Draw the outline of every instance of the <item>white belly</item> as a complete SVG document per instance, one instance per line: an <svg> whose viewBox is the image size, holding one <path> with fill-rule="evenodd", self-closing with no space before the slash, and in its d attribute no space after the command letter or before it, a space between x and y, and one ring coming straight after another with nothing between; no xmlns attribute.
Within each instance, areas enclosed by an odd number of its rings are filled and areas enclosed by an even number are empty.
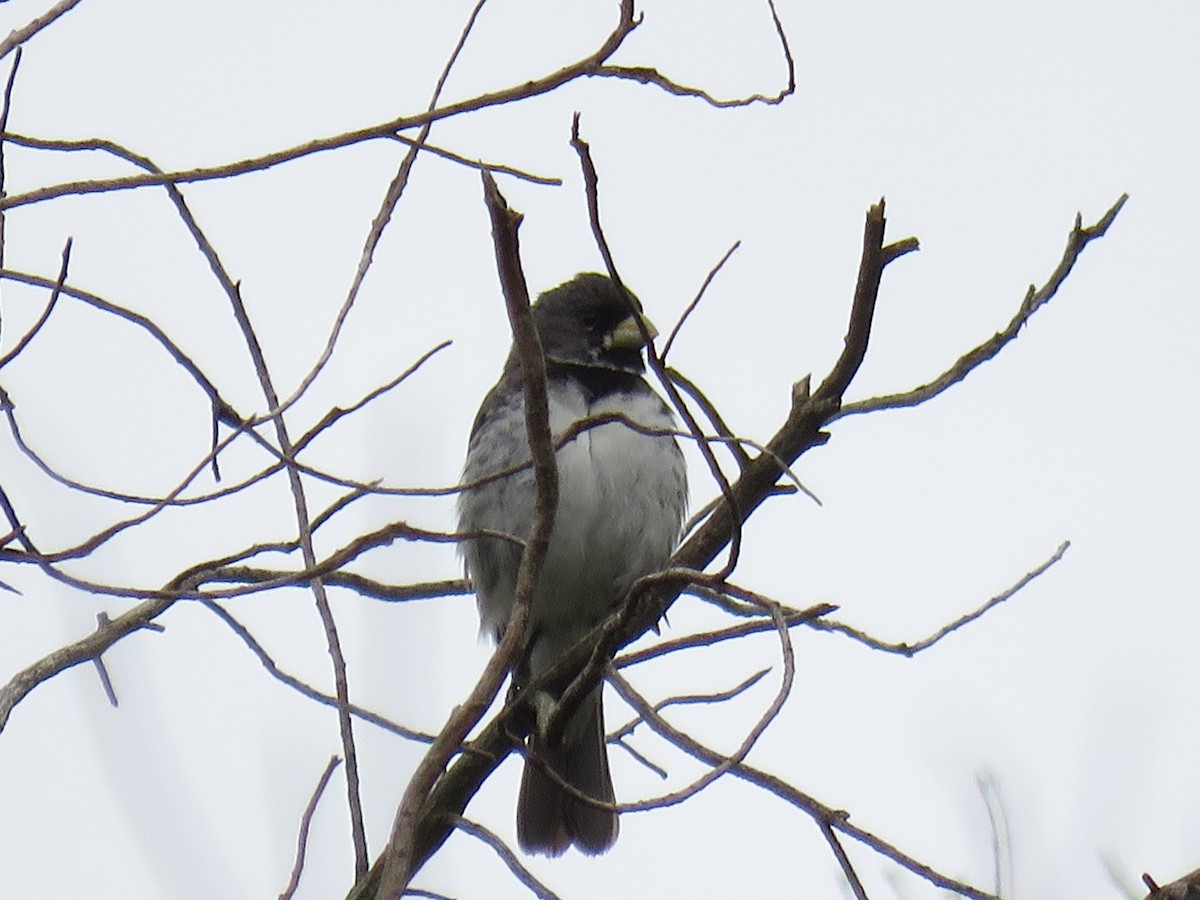
<svg viewBox="0 0 1200 900"><path fill-rule="evenodd" d="M585 430L557 451L559 498L554 529L533 603L533 630L538 636L531 661L535 670L600 622L614 608L634 581L662 567L676 545L687 500L683 458L672 435L647 435L618 421ZM504 628L513 603L519 551L511 544L483 540L468 542L464 552L475 584L484 629L497 634ZM530 469L473 490L461 525L468 529L488 529L528 537L536 489ZM673 429L673 419L657 396L648 392L607 396L590 405L581 389L559 385L551 392L550 429L557 438L581 420L619 410L629 419L651 429ZM527 458L523 409L515 404L494 427L493 436ZM489 472L469 456L466 474L468 482Z"/></svg>

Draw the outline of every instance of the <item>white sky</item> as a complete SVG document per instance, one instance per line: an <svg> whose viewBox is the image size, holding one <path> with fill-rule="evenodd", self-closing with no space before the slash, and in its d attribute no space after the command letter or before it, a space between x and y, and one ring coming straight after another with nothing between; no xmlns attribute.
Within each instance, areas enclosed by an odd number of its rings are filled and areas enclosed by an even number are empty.
<svg viewBox="0 0 1200 900"><path fill-rule="evenodd" d="M840 349L868 205L887 195L890 239L918 235L923 248L886 271L871 349L850 398L910 389L1007 324L1030 282L1042 283L1056 265L1077 210L1092 223L1125 191L1132 197L1107 237L1089 247L1061 293L999 358L926 407L843 420L797 470L823 503L777 498L754 517L737 582L792 604L838 603L837 617L889 640L916 640L1007 587L1070 539L1065 560L1007 605L913 661L870 652L835 636L797 632L798 690L750 758L942 871L991 887L991 838L975 778L989 772L1006 803L1020 900L1118 897L1105 858L1132 884L1146 870L1164 883L1200 865L1196 747L1197 517L1197 294L1200 6L1193 3L778 3L797 63L798 92L782 106L722 111L645 86L594 79L527 103L437 124L431 139L459 153L565 179L561 188L501 179L501 189L526 218L521 237L530 288L543 289L601 264L591 239L569 127L576 109L600 171L604 223L623 275L665 331L730 244L743 241L673 350L674 363L704 386L739 433L765 440L783 418L792 380L825 373ZM105 656L122 704L111 710L89 665L34 690L0 733L0 897L274 898L289 878L298 816L337 740L336 717L272 680L227 627L201 608L179 605L164 618L166 633L134 635ZM87 0L26 46L8 126L40 138L110 138L170 169L227 162L421 110L471 3L176 3ZM294 433L401 371L436 342L454 340L420 375L313 447L311 461L357 479L439 486L456 480L474 408L497 374L509 341L476 172L423 156L330 367L295 411ZM402 147L377 142L184 192L242 290L282 394L289 393L320 351ZM122 491L166 491L208 451L207 402L160 349L123 324L64 300L30 350L0 374L28 441L70 475ZM264 408L226 301L161 190L54 199L8 214L6 266L53 278L65 238L74 236L70 282L156 319L245 412ZM680 808L623 816L621 841L607 857L532 863L561 896L841 897L837 866L813 823L743 783L725 779ZM483 664L470 597L398 607L334 592L356 701L416 728L436 729ZM645 21L616 57L727 96L778 90L785 72L764 4L644 2ZM616 20L617 2L490 1L445 91L450 101L518 83L592 52ZM171 513L70 569L89 578L153 588L190 563L295 533L282 480L203 513ZM726 688L766 665L776 670L739 705L681 712L676 721L729 750L778 684L778 645L766 637L647 669L638 682L653 695ZM126 606L75 592L8 565L0 578L23 593L0 593L0 681ZM0 480L42 548L65 547L130 511L48 486L5 435L0 440ZM229 604L286 670L324 687L332 681L312 597L299 590ZM380 850L418 748L358 725L371 856ZM456 835L417 883L462 898L527 896L488 849ZM342 897L352 876L342 780L336 777L315 820L301 897ZM35 153L6 147L6 192L129 171L99 155ZM318 543L326 551L387 520L451 528L451 500L371 500L336 519ZM452 548L396 544L355 567L396 584L457 574ZM847 840L871 897L936 897L936 891ZM467 814L510 837L518 767L514 759L477 796ZM46 294L4 284L2 354L38 315ZM661 793L665 786L616 749L614 774L622 800ZM43 12L49 0L13 0L0 6L0 36ZM643 735L638 746L672 769L671 787L699 771ZM712 622L708 613L683 600L666 635ZM239 450L226 461L229 479L262 463L262 454ZM695 466L693 505L714 492ZM336 495L315 486L313 510ZM613 697L608 724L627 719Z"/></svg>

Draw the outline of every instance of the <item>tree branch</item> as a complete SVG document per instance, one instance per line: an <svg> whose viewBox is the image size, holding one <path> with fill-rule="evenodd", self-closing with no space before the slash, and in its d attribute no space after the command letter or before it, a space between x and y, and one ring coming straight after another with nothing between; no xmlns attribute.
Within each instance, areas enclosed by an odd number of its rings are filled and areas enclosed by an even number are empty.
<svg viewBox="0 0 1200 900"><path fill-rule="evenodd" d="M1015 338L1034 313L1052 299L1073 268L1079 257L1090 242L1105 235L1129 197L1123 193L1110 209L1093 225L1084 228L1079 213L1060 261L1042 288L1030 286L1016 313L1005 328L963 355L948 369L932 381L906 392L882 396L846 404L830 420L879 410L911 407L929 400L966 378L973 370L994 357Z"/></svg>
<svg viewBox="0 0 1200 900"><path fill-rule="evenodd" d="M528 291L520 261L518 230L522 215L509 207L490 175L485 172L483 176L484 196L491 219L497 267L521 367L527 433L537 491L531 530L522 552L513 607L500 642L467 701L457 707L411 778L395 818L389 844L366 878L360 879L351 897L395 898L408 886L414 874L450 833L452 820L464 810L469 795L460 795L461 804L444 805L438 793L447 765L494 700L504 680L527 641L528 623L533 596L552 532L558 501L558 472L549 421L545 363L530 308Z"/></svg>
<svg viewBox="0 0 1200 900"><path fill-rule="evenodd" d="M633 0L621 0L619 20L615 28L594 53L570 65L537 79L416 114L400 117L371 126L312 141L259 156L217 166L204 166L158 174L152 173L108 179L84 180L63 183L0 198L0 211L68 195L114 191L227 178L262 170L318 153L339 149L367 141L393 138L397 133L450 117L543 95L585 75L595 74L640 22L633 14Z"/></svg>
<svg viewBox="0 0 1200 900"><path fill-rule="evenodd" d="M0 58L8 54L42 30L75 7L82 0L59 0L61 1L41 15L33 19L24 26L11 32L0 44Z"/></svg>

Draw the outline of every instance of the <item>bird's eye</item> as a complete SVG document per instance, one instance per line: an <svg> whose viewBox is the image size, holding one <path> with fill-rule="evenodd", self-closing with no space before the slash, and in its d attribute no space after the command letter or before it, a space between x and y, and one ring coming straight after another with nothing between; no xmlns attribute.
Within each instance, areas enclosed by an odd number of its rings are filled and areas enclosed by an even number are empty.
<svg viewBox="0 0 1200 900"><path fill-rule="evenodd" d="M593 313L586 313L581 316L580 322L585 331L591 333L596 331L599 326L599 317Z"/></svg>

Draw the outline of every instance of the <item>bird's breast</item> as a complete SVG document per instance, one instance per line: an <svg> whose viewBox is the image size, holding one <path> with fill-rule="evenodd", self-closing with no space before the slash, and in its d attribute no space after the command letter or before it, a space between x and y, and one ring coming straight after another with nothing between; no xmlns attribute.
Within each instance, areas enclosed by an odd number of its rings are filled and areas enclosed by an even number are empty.
<svg viewBox="0 0 1200 900"><path fill-rule="evenodd" d="M663 566L678 538L686 491L682 456L672 435L645 431L669 432L673 427L672 417L659 398L647 389L610 395L588 403L580 394L557 392L551 403L551 429L557 437L590 418L618 414L628 421L612 421L586 428L557 451L559 496L555 525L539 588L537 617L543 621L592 619L589 627L605 615L635 580Z"/></svg>

